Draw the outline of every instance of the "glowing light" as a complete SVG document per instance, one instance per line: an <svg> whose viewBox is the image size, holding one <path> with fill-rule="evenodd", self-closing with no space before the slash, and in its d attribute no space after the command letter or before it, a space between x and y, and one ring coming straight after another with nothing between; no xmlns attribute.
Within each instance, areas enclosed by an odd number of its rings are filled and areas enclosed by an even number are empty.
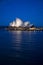
<svg viewBox="0 0 43 65"><path fill-rule="evenodd" d="M21 19L17 18L16 21L16 26L18 27L23 25L23 23Z"/></svg>
<svg viewBox="0 0 43 65"><path fill-rule="evenodd" d="M15 25L16 27L15 21L14 21L10 23L10 26L14 27Z"/></svg>
<svg viewBox="0 0 43 65"><path fill-rule="evenodd" d="M24 26L26 27L29 26L30 22L26 21L28 22L24 22Z"/></svg>

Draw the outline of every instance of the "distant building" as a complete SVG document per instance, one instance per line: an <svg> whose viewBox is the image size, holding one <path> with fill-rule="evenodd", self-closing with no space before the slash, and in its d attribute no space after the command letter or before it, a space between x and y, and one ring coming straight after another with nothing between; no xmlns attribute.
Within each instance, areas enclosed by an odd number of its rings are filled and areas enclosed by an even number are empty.
<svg viewBox="0 0 43 65"><path fill-rule="evenodd" d="M17 19L9 24L9 25L13 27L27 27L31 28L35 26L32 24L31 25L29 21L23 22L21 19L17 18L15 18Z"/></svg>

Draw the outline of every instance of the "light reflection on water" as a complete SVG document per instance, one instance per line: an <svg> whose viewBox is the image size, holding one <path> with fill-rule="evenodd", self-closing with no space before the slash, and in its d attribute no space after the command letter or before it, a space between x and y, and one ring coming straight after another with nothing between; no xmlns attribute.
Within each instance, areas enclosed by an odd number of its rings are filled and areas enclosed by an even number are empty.
<svg viewBox="0 0 43 65"><path fill-rule="evenodd" d="M20 65L18 64L22 65L26 65L29 64L27 65L31 64L35 64L33 65L40 63L42 63L43 59L43 32L39 32L25 31L4 31L0 32L0 58L4 59L2 58L6 58L2 61L6 60L5 61L10 64L7 65L17 65L15 64ZM7 59L8 56L8 61ZM5 63L4 65L6 65ZM0 59L0 60L1 60L1 59Z"/></svg>
<svg viewBox="0 0 43 65"><path fill-rule="evenodd" d="M12 40L11 38L12 45L11 48L16 50L18 52L15 53L15 57L20 57L20 53L19 53L21 49L21 45L22 37L22 31L13 31L11 32L11 36ZM14 58L14 53L13 56ZM11 54L11 56L12 56L12 55Z"/></svg>
<svg viewBox="0 0 43 65"><path fill-rule="evenodd" d="M28 44L28 42L31 42L32 39L32 34L33 32L30 31L29 33L28 31L24 31L22 32L22 31L13 31L11 32L12 35L11 36L12 36L11 42L12 42L13 48L16 48L18 50L20 49L21 46L21 44L24 44L25 45L27 43ZM36 32L33 33L36 34ZM25 42L27 42L25 43ZM23 43L22 43L23 42Z"/></svg>
<svg viewBox="0 0 43 65"><path fill-rule="evenodd" d="M14 49L19 52L20 52L24 52L25 49L25 51L28 50L31 52L32 50L36 50L37 48L36 47L37 45L36 40L37 42L37 38L35 38L36 34L36 32L33 32L29 31L31 32L25 31L13 31L11 32L11 36L12 40L11 38L12 46L10 47ZM18 54L18 53L15 54L17 55L15 56L20 56L20 53L19 54L19 55ZM34 44L35 42L36 44Z"/></svg>
<svg viewBox="0 0 43 65"><path fill-rule="evenodd" d="M28 46L24 49L30 50L35 49L34 47L38 45L39 41L37 40L40 39L39 36L35 35L37 34L37 32L33 32L29 31L31 32L25 31L12 31L11 34L11 38L12 46L10 46L14 49L15 47L16 50L20 50L21 52L21 49L25 47L26 46ZM38 42L38 43L37 44L37 42ZM39 43L39 45L40 45L40 44ZM22 49L22 51L23 51L23 50Z"/></svg>
<svg viewBox="0 0 43 65"><path fill-rule="evenodd" d="M25 58L26 56L27 58L27 54L31 54L29 55L28 56L30 58L29 56L32 54L34 54L32 52L38 53L37 52L37 50L41 49L40 48L40 40L41 42L39 32L33 32L29 31L31 32L25 31L13 31L11 32L12 36L11 34L12 38L11 40L12 44L12 48L16 50L17 52L16 53L16 57L21 57L19 56L23 57L22 54L25 55L23 53L27 53L26 54ZM41 33L41 32L40 31L40 33ZM39 53L40 53L41 52L39 52ZM13 56L14 56L14 55L13 54Z"/></svg>
<svg viewBox="0 0 43 65"><path fill-rule="evenodd" d="M21 37L22 32L20 31L16 31L14 32L13 30L12 35L12 43L15 44L15 47L17 50L20 49L21 45L20 47L21 44L21 40L22 36ZM14 45L13 44L13 46L14 46Z"/></svg>

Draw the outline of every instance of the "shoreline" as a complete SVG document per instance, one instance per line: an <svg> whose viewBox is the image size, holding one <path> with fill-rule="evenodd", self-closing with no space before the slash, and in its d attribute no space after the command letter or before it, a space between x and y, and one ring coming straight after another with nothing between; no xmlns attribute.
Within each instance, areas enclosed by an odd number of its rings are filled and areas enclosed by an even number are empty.
<svg viewBox="0 0 43 65"><path fill-rule="evenodd" d="M43 27L36 27L38 28L34 27L31 28L27 27L17 27L5 26L0 26L0 29L2 29L10 31L43 31Z"/></svg>
<svg viewBox="0 0 43 65"><path fill-rule="evenodd" d="M4 29L12 31L43 31L43 30L42 26L41 28L31 27L33 28L25 27L7 27Z"/></svg>

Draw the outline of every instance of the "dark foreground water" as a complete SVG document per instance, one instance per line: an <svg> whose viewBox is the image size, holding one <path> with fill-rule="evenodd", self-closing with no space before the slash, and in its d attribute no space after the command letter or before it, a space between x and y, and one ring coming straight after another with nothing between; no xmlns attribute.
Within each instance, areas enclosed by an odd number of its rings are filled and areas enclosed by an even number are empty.
<svg viewBox="0 0 43 65"><path fill-rule="evenodd" d="M0 65L37 65L35 64L39 65L37 64L43 65L43 32L39 31L41 32L36 32L22 31L6 31L2 30L4 31L0 30Z"/></svg>

